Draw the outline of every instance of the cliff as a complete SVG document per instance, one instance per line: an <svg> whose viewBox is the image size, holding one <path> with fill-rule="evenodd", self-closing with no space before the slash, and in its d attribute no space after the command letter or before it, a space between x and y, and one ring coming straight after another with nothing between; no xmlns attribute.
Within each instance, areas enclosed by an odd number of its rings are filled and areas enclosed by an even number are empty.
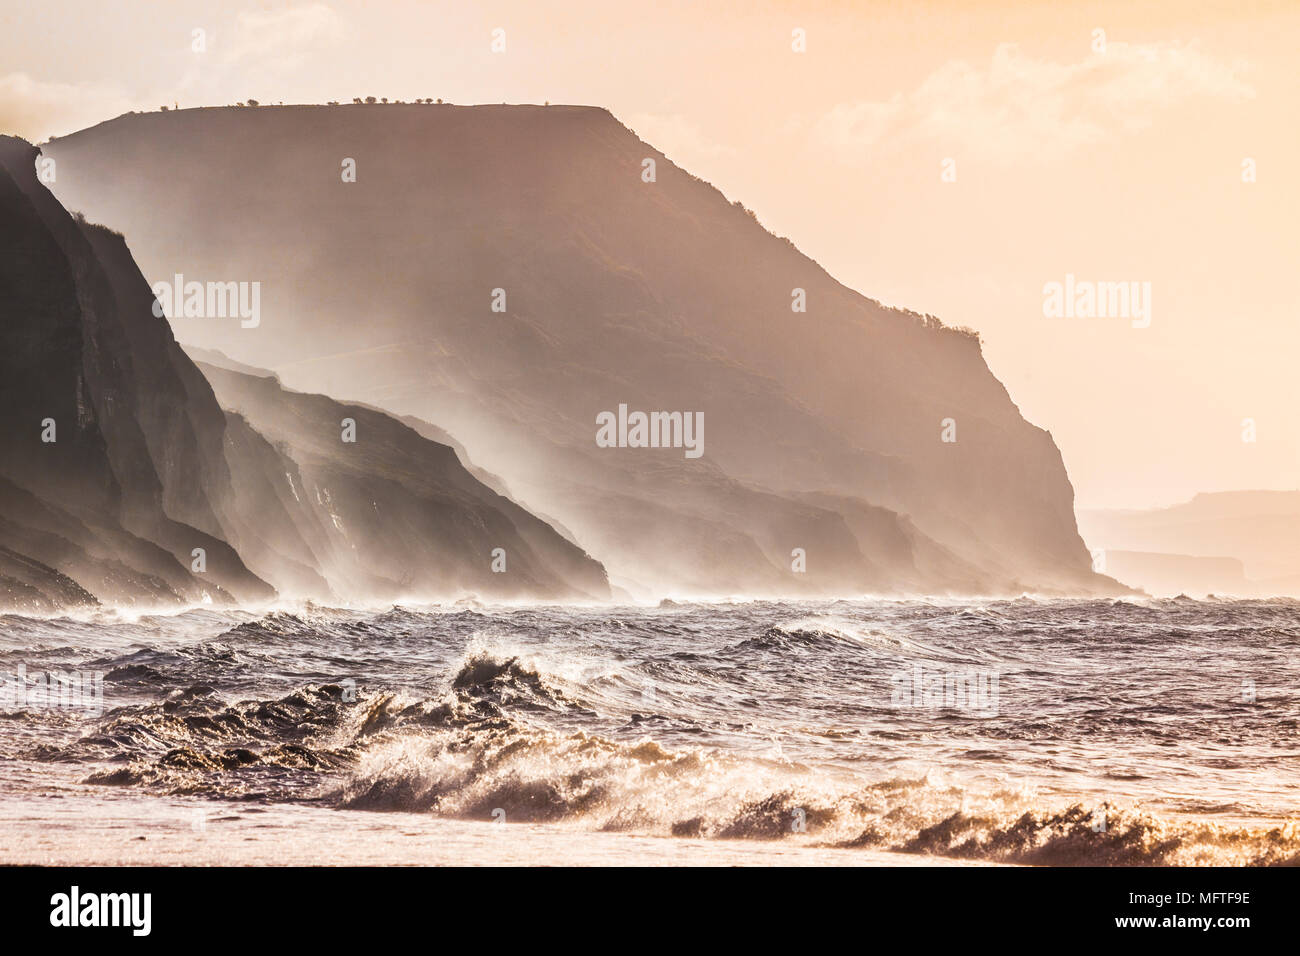
<svg viewBox="0 0 1300 956"><path fill-rule="evenodd" d="M276 596L362 601L399 596L430 599L475 593L524 598L603 598L609 595L604 569L542 520L483 485L462 466L455 452L374 410L348 410L326 400L275 390L275 409L294 407L289 418L260 414L270 438L219 404L210 384L176 341L122 235L69 214L35 176L36 148L22 140L0 136L0 608L48 612L96 602L145 605L264 601ZM364 423L356 444L343 443L339 422L351 413ZM490 571L495 547L506 550L506 572Z"/></svg>
<svg viewBox="0 0 1300 956"><path fill-rule="evenodd" d="M1025 421L982 357L978 339L930 318L888 308L842 285L712 186L679 168L602 109L578 107L396 105L205 109L125 116L53 142L60 196L126 232L151 278L262 282L263 308L258 327L212 318L175 320L181 340L279 371L286 383L438 423L533 510L553 518L630 587L705 593L1114 592L1115 582L1095 574L1075 524L1072 488L1051 435ZM706 423L704 455L687 459L680 449L602 448L595 443L596 417L622 404L632 409L701 412ZM883 540L863 533L866 508L891 525ZM343 160L355 160L356 182L343 182ZM806 572L791 567L795 548L807 553ZM647 158L656 164L653 183L642 178Z"/></svg>

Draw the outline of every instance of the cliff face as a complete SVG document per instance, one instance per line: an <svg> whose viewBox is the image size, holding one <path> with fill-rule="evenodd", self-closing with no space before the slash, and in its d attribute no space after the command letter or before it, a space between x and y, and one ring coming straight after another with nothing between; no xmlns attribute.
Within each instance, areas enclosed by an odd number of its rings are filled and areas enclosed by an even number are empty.
<svg viewBox="0 0 1300 956"><path fill-rule="evenodd" d="M1079 516L1080 527L1090 546L1105 551L1108 572L1122 580L1156 594L1214 594L1263 597L1300 594L1300 492L1256 490L1197 494L1191 501L1169 507L1134 511L1082 511Z"/></svg>
<svg viewBox="0 0 1300 956"><path fill-rule="evenodd" d="M466 591L492 597L609 598L609 588L603 567L527 510L485 486L466 469L451 446L424 438L412 428L377 410L283 389L275 378L203 362L199 365L231 418L228 455L239 497L248 513L281 515L285 526L271 529L261 520L248 522L232 536L256 568L313 564L339 593L388 599ZM346 428L354 441L340 440Z"/></svg>
<svg viewBox="0 0 1300 956"><path fill-rule="evenodd" d="M1115 583L1095 575L1074 523L1072 489L1051 436L1024 421L970 336L877 304L845 287L711 186L690 176L599 108L410 105L197 110L126 116L52 143L60 196L128 233L149 277L262 282L264 308L256 329L231 320L179 319L181 340L280 370L289 384L352 398L443 425L532 508L555 519L623 580L680 591L766 593L898 590L988 592L1113 590ZM597 448L596 416L624 404L633 410L703 412L704 456L686 459L681 449ZM340 181L345 157L356 162L357 182ZM794 548L807 554L806 572L791 568ZM655 160L655 181L643 181L644 159Z"/></svg>
<svg viewBox="0 0 1300 956"><path fill-rule="evenodd" d="M120 235L70 216L34 175L38 149L19 139L0 136L0 583L0 607L44 612L92 602L152 604L265 600L276 595L271 581L288 597L367 599L392 593L435 598L477 588L512 597L608 596L603 569L544 523L477 483L446 448L410 434L405 443L421 447L424 489L454 486L460 495L415 497L394 486L390 474L369 470L377 444L360 444L361 454L331 456L324 438L316 456L305 456L306 477L282 449L305 440L296 432L321 424L302 417L286 422L272 443L242 419L223 410L205 377L177 344L166 320L153 314L154 297ZM380 551L391 531L359 510L333 509L350 515L347 536L323 525L320 511L302 508L292 487L312 487L316 477L355 498L364 494L375 513L400 514L407 534L420 533L419 546ZM467 549L465 527L486 527L514 551L514 567L480 587L491 556L478 560ZM403 427L371 411L367 430L372 436ZM326 430L339 442L338 420ZM437 509L437 523L421 509Z"/></svg>
<svg viewBox="0 0 1300 956"><path fill-rule="evenodd" d="M246 569L233 549L216 535L211 508L198 491L183 494L189 507L168 509L162 475L176 485L199 468L192 429L177 427L167 393L156 393L149 377L169 374L164 339L187 366L165 323L151 317L142 325L115 289L118 263L100 259L97 248L121 242L105 230L73 219L35 178L34 161L39 151L22 140L0 136L0 404L0 476L1 544L15 556L3 590L9 604L46 610L84 601L87 596L118 602L257 600L271 596L274 590ZM203 572L194 574L194 548L203 550ZM145 435L160 428L156 456ZM16 573L21 566L41 571L26 577ZM185 522L197 517L202 528Z"/></svg>

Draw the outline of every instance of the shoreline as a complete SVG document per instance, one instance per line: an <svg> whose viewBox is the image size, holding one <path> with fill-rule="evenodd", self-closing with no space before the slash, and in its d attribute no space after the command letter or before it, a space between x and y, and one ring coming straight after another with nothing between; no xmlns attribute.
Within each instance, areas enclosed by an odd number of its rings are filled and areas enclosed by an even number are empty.
<svg viewBox="0 0 1300 956"><path fill-rule="evenodd" d="M736 839L716 840L591 831L558 824L506 824L448 819L410 813L382 813L303 806L250 806L218 801L132 796L64 794L41 797L0 796L0 826L7 836L0 857L1 866L815 866L934 867L1003 865L888 851L818 846L807 842Z"/></svg>

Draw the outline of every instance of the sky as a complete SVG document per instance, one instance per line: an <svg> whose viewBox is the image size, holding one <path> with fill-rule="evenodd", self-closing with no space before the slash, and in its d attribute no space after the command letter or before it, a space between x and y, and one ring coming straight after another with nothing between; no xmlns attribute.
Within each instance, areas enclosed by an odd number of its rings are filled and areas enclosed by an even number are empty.
<svg viewBox="0 0 1300 956"><path fill-rule="evenodd" d="M1300 488L1300 191L1300 2L785 2L612 4L607 2L132 2L0 0L0 129L40 142L133 110L230 104L252 97L266 104L437 97L456 103L578 103L604 106L670 158L741 202L847 285L873 298L979 330L988 362L1028 420L1050 431L1060 447L1081 508L1161 506L1210 490ZM1150 315L1047 315L1047 287L1136 282Z"/></svg>

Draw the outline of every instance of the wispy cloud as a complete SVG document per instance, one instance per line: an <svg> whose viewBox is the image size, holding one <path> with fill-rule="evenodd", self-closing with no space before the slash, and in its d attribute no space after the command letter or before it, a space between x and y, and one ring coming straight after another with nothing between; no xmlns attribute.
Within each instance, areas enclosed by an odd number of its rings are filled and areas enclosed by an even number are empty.
<svg viewBox="0 0 1300 956"><path fill-rule="evenodd" d="M346 24L337 12L320 2L267 11L245 11L238 14L228 32L208 35L208 50L200 54L188 49L189 35L185 36L186 49L176 54L186 65L173 83L160 74L154 88L131 95L118 88L91 83L49 82L19 71L0 76L0 132L16 134L36 142L81 128L135 109L149 109L178 100L185 105L222 99L215 91L230 87L237 78L239 86L258 93L264 87L274 89L278 83L302 68L310 59L335 49L347 36Z"/></svg>
<svg viewBox="0 0 1300 956"><path fill-rule="evenodd" d="M21 71L0 76L0 132L22 136L34 142L47 139L51 135L64 133L123 113L137 105L119 90L91 84L74 84L40 81Z"/></svg>
<svg viewBox="0 0 1300 956"><path fill-rule="evenodd" d="M243 11L237 17L233 41L224 54L226 61L247 64L251 61L263 66L296 67L303 58L316 52L336 46L344 40L347 32L342 17L333 9L323 4L317 3L270 11Z"/></svg>
<svg viewBox="0 0 1300 956"><path fill-rule="evenodd" d="M694 162L735 154L735 149L715 141L704 134L698 125L680 114L631 113L626 116L626 123L645 142L657 148L680 165L689 167Z"/></svg>
<svg viewBox="0 0 1300 956"><path fill-rule="evenodd" d="M949 62L934 72L911 92L895 94L890 100L840 103L814 121L811 128L819 141L848 156L886 143L903 148L925 141L946 145L954 152L1005 163L1062 153L1149 126L1157 113L1201 98L1237 102L1255 96L1253 88L1240 77L1242 66L1225 64L1203 53L1196 45L1110 43L1104 54L1094 54L1079 63L1060 64L1028 57L1012 44L999 45L987 67L975 67L964 61Z"/></svg>
<svg viewBox="0 0 1300 956"><path fill-rule="evenodd" d="M208 51L201 55L188 55L190 64L174 86L175 94L182 99L210 100L221 90L239 87L261 94L262 89L272 90L302 71L315 59L334 50L347 39L348 29L341 15L330 7L320 3L311 3L274 10L240 12L229 31L210 36Z"/></svg>

